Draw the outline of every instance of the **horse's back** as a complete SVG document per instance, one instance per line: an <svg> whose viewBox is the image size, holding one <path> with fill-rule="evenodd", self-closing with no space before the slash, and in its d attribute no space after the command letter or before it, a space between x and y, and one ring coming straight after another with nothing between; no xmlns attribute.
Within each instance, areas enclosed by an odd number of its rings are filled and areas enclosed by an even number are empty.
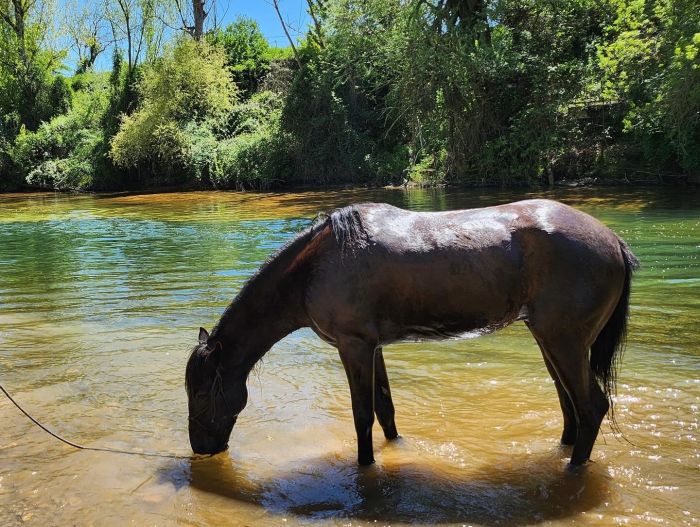
<svg viewBox="0 0 700 527"><path fill-rule="evenodd" d="M432 212L419 212L409 211L385 204L366 204L357 206L362 222L362 227L373 244L382 246L391 251L396 251L402 254L413 253L417 254L424 253L434 256L436 251L472 250L495 246L508 242L518 217L515 212L495 207L479 209Z"/></svg>
<svg viewBox="0 0 700 527"><path fill-rule="evenodd" d="M547 301L563 308L575 297L583 304L596 302L605 278L615 274L616 259L619 255L618 239L609 229L590 216L560 203L547 200L528 200L494 207L440 212L412 212L384 204L359 204L336 212L333 226L335 234L318 266L316 278L310 288L309 302L321 318L334 319L333 323L349 327L375 325L374 331L391 341L418 334L439 338L509 323L521 316L524 308Z"/></svg>
<svg viewBox="0 0 700 527"><path fill-rule="evenodd" d="M406 211L386 204L361 204L342 211L334 217L335 244L331 243L318 268L309 297L318 317L333 320L332 325L348 327L372 327L383 341L428 338L446 338L515 319L522 302L521 255L517 244L513 244L510 222L516 219L514 214L498 212L488 220L481 211L455 211L431 213Z"/></svg>
<svg viewBox="0 0 700 527"><path fill-rule="evenodd" d="M544 199L532 199L483 208L433 212L408 211L388 204L370 203L351 206L358 216L356 226L362 230L368 244L365 248L371 251L373 245L404 255L425 253L433 258L437 252L478 252L486 249L500 247L513 251L513 244L520 244L530 236L534 240L540 240L540 245L551 245L551 249L566 251L575 248L579 251L588 251L619 262L617 258L619 238L607 227L588 214L556 201Z"/></svg>

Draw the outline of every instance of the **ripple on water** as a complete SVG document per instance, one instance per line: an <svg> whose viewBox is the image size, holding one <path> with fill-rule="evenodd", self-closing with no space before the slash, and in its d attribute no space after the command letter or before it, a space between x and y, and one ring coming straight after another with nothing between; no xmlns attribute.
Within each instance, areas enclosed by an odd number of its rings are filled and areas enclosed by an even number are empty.
<svg viewBox="0 0 700 527"><path fill-rule="evenodd" d="M387 443L375 426L376 466L358 469L347 383L337 352L303 329L275 347L249 382L249 404L234 430L229 453L208 459L177 461L112 456L69 450L34 428L4 400L0 400L3 433L0 442L0 524L30 523L122 525L126 523L226 524L234 520L249 525L369 523L387 524L564 525L694 525L698 524L700 380L698 360L700 297L700 201L695 191L604 189L524 193L465 191L402 191L380 189L282 194L208 192L110 196L0 195L0 369L3 382L50 427L84 443L176 452L187 451L186 402L182 381L184 365L200 324L209 327L260 263L321 211L356 201L383 201L420 210L492 205L519 197L552 196L592 213L625 237L644 264L634 282L629 340L615 400L618 434L605 421L589 467L577 475L564 469L570 451L557 446L562 421L554 386L543 366L539 350L522 324L476 340L391 346L384 350L403 440Z"/></svg>

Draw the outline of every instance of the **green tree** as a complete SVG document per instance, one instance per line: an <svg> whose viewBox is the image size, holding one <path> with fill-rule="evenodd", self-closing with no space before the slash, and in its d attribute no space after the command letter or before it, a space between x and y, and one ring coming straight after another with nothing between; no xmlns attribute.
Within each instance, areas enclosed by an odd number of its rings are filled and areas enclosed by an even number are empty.
<svg viewBox="0 0 700 527"><path fill-rule="evenodd" d="M249 18L241 17L224 29L217 29L207 34L207 40L213 45L222 47L226 54L226 61L232 73L234 81L241 91L243 96L247 98L258 90L261 80L269 70L269 46L257 23Z"/></svg>
<svg viewBox="0 0 700 527"><path fill-rule="evenodd" d="M55 111L46 103L52 80L52 74L61 67L61 62L65 55L65 50L53 50L46 47L45 37L49 33L48 6L35 0L1 0L0 5L0 114L6 117L4 125L6 129L14 123L23 125L31 130L36 129L41 121L50 118ZM12 114L18 115L19 119L13 119ZM19 129L9 131L9 133L17 133Z"/></svg>
<svg viewBox="0 0 700 527"><path fill-rule="evenodd" d="M632 140L632 145L641 145L644 164L658 171L673 170L675 164L696 175L700 172L700 44L700 10L693 0L610 0L609 5L614 15L604 29L605 35L597 49L599 66L603 77L602 96L607 100L618 102L624 107L624 131Z"/></svg>

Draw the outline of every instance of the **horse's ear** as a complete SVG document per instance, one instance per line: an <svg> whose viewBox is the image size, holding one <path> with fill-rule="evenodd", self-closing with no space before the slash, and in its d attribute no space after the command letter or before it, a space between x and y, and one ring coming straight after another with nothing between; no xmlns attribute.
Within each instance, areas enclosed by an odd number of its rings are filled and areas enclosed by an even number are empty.
<svg viewBox="0 0 700 527"><path fill-rule="evenodd" d="M199 340L200 344L206 344L207 342L209 337L209 333L203 327L199 327Z"/></svg>

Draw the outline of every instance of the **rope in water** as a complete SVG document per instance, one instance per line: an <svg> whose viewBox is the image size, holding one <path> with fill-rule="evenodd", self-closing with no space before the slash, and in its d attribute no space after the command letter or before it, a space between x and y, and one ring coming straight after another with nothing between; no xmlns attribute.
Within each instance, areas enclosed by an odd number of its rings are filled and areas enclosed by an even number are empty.
<svg viewBox="0 0 700 527"><path fill-rule="evenodd" d="M77 449L84 450L122 454L177 459L191 459L192 455L182 455L152 452L145 452L133 451L104 447L93 447L81 445L66 439L55 433L34 418L16 401L4 387L0 383L0 389L11 402L32 422L47 433L60 441L68 445Z"/></svg>

